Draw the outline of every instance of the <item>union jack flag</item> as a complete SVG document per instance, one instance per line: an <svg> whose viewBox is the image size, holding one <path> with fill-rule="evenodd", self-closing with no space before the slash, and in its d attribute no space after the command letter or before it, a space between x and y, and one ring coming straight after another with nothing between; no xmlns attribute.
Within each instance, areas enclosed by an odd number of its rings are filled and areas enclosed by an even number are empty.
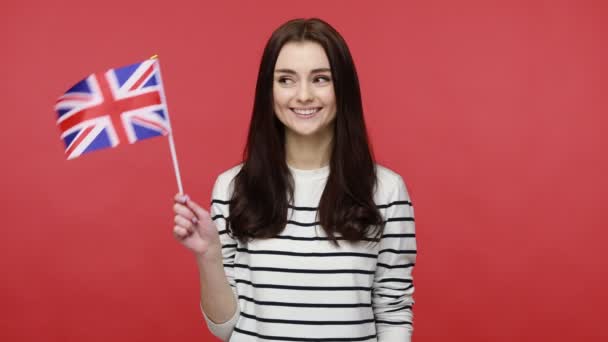
<svg viewBox="0 0 608 342"><path fill-rule="evenodd" d="M171 130L158 61L157 59L151 59L146 61L93 74L76 84L57 100L55 107L58 117L57 124L66 147L65 152L68 160L95 150L112 147L128 142L133 143L145 139L169 134Z"/></svg>

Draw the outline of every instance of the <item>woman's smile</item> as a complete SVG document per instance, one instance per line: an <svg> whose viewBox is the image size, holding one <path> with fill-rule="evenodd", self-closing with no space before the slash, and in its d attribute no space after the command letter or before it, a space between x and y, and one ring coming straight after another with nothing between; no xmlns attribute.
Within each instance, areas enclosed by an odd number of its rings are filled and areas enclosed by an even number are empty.
<svg viewBox="0 0 608 342"><path fill-rule="evenodd" d="M323 107L311 107L309 108L290 108L293 113L299 118L304 119L310 119L316 116L316 114L320 112L321 111Z"/></svg>

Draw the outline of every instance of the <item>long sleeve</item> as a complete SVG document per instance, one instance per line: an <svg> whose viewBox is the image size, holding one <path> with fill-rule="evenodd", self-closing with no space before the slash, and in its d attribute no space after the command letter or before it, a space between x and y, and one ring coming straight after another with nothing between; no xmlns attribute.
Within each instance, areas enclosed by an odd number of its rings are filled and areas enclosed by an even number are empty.
<svg viewBox="0 0 608 342"><path fill-rule="evenodd" d="M402 179L399 175L389 191L385 213L386 227L380 243L377 266L373 285L372 306L376 321L376 328L379 342L410 342L413 331L413 322L414 286L412 274L416 259L416 247L414 213L406 186Z"/></svg>
<svg viewBox="0 0 608 342"><path fill-rule="evenodd" d="M222 177L218 177L213 188L210 214L217 227L222 248L222 252L224 269L227 280L232 289L237 303L234 315L227 322L218 323L211 321L207 316L203 310L202 305L199 304L207 325L211 333L219 338L223 341L228 341L237 322L240 316L240 311L238 303L238 295L234 278L234 260L237 246L237 242L228 235L226 229L226 218L228 218L228 202L229 198L228 185L223 181Z"/></svg>

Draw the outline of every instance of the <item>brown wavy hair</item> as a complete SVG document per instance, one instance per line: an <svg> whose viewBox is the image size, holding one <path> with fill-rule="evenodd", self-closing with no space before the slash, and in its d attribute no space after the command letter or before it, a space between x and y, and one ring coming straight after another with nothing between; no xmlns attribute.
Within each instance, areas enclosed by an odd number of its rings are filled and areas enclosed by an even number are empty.
<svg viewBox="0 0 608 342"><path fill-rule="evenodd" d="M383 219L373 200L373 193L376 186L376 170L365 125L359 83L354 63L346 42L336 30L323 20L317 18L289 20L274 31L265 46L258 74L253 111L246 144L243 154L243 165L234 180L234 189L229 205L230 216L227 220L227 228L230 235L244 243L252 239L271 238L278 235L287 224L288 207L293 206L294 182L286 162L285 143L285 128L275 115L273 107L273 81L275 64L282 46L289 42L311 41L320 44L327 54L330 65L336 100L336 115L331 151L329 176L320 200L317 213L318 222L334 245L339 246L338 240L361 241L378 241L383 229ZM336 232L340 233L342 237L336 237Z"/></svg>

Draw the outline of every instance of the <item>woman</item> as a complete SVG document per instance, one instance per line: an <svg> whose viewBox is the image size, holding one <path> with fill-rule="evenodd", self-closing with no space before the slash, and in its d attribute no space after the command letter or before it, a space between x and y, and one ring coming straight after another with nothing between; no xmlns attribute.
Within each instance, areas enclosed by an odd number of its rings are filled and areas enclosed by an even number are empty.
<svg viewBox="0 0 608 342"><path fill-rule="evenodd" d="M195 253L200 273L202 313L211 332L225 341L287 340L292 341L409 341L413 330L412 311L414 289L412 275L416 252L413 211L405 184L398 174L374 162L368 142L357 75L348 47L339 33L324 21L314 18L290 20L273 33L264 50L257 82L254 107L243 162L219 175L213 188L210 214L185 195L176 194L174 234L181 243Z"/></svg>

